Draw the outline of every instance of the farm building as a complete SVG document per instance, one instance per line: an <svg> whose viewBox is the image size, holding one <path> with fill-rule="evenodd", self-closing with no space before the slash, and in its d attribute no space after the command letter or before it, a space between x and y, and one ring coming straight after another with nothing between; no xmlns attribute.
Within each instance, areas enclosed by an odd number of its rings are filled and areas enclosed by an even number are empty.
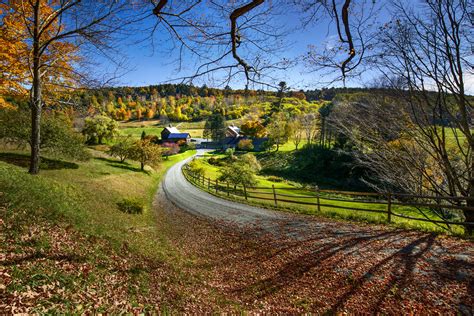
<svg viewBox="0 0 474 316"><path fill-rule="evenodd" d="M189 133L181 133L177 128L170 125L170 126L164 128L162 132L161 133L161 138L162 142L175 142L173 143L182 142L188 143L190 141L191 137Z"/></svg>

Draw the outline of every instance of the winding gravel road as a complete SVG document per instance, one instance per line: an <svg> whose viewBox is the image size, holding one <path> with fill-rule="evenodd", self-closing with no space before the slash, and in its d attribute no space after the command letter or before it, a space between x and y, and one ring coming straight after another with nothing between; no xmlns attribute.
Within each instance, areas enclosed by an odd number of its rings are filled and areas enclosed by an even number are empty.
<svg viewBox="0 0 474 316"><path fill-rule="evenodd" d="M251 227L259 230L263 233L269 233L297 239L304 239L311 232L322 229L333 232L336 234L352 233L350 228L341 227L340 223L328 221L313 220L306 216L275 211L248 205L242 204L217 197L202 190L189 183L184 176L181 169L183 165L190 161L193 157L187 159L176 164L169 169L162 183L162 188L166 198L181 209L201 217L227 224L233 224L238 226L247 228ZM196 156L204 154L207 150L198 150Z"/></svg>
<svg viewBox="0 0 474 316"><path fill-rule="evenodd" d="M232 231L239 230L246 236L251 236L252 240L259 240L264 247L275 247L269 267L282 264L262 281L262 289L269 287L272 293L280 293L286 299L293 294L282 289L294 286L299 296L302 290L311 288L307 295L319 294L318 284L331 284L325 299L336 309L350 303L353 296L359 294L364 297L355 302L355 310L374 304L369 310L375 311L381 308L391 314L407 314L418 310L422 314L452 314L473 315L474 307L473 285L474 281L474 249L471 242L437 234L399 229L390 226L345 222L313 216L309 216L273 211L226 200L204 192L188 182L180 169L192 157L171 167L162 182L162 188L157 195L157 203L174 203L178 208L166 208L172 217L174 212L189 212ZM330 302L344 285L353 284L352 289L335 302ZM255 291L255 275L262 274L256 270L250 270L252 291ZM276 258L282 251L286 253L280 259ZM238 281L242 278L239 271ZM198 151L197 156L205 152ZM257 239L261 235L266 238ZM236 258L233 251L232 258Z"/></svg>
<svg viewBox="0 0 474 316"><path fill-rule="evenodd" d="M276 220L286 218L284 214L260 208L234 202L214 196L197 188L186 180L180 168L194 157L191 157L172 166L168 171L162 183L163 190L169 200L179 207L197 215L203 216L217 220L221 220L238 224L253 224L257 222L264 224L263 222ZM198 150L197 156L204 154L206 150Z"/></svg>

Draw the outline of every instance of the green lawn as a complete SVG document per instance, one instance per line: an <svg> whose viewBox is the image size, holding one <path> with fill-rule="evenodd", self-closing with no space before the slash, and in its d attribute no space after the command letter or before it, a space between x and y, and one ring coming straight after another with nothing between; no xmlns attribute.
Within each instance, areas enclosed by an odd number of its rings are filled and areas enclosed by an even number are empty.
<svg viewBox="0 0 474 316"><path fill-rule="evenodd" d="M282 202L277 202L277 208L292 212L302 213L312 215L321 215L338 218L359 220L378 223L382 223L387 221L387 214L341 209L335 207L340 206L350 208L360 208L372 210L379 210L386 211L388 206L384 203L365 203L357 202L357 199L373 201L372 197L352 196L336 194L322 193L320 197L320 203L334 206L321 206L319 211L316 205L299 205L294 203ZM248 189L249 195L254 197L247 200L248 203L274 208L275 205L273 200L262 200L257 198L268 198L273 199L273 195L272 186L274 186L278 199L284 199L305 202L316 203L316 191L310 188L306 188L298 183L287 181L280 178L269 176L256 175L258 189ZM432 223L418 221L392 216L392 224L397 226L437 232L447 232L444 229ZM215 193L215 181L220 175L218 166L210 165L206 158L198 160L205 171L205 177L211 179L211 191ZM422 214L417 210L411 207L393 205L392 210L393 212L416 218L424 218ZM459 226L455 226L452 231L456 234L463 234L463 229ZM207 180L203 183L197 184L206 190L208 185ZM426 210L429 218L436 219L440 219ZM342 199L346 201L337 201L325 199L324 197ZM243 202L244 200L242 196L233 196ZM221 158L222 154L213 156ZM294 197L287 197L283 195L290 195ZM227 193L221 193L226 197Z"/></svg>

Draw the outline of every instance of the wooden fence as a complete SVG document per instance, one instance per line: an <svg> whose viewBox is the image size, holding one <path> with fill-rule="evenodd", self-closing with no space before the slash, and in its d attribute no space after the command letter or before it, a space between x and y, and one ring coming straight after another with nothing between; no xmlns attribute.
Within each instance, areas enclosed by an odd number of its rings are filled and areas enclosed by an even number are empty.
<svg viewBox="0 0 474 316"><path fill-rule="evenodd" d="M214 179L193 173L186 164L182 170L188 181L209 192L230 197L236 197L247 200L251 199L260 200L272 203L276 207L284 207L289 205L314 206L320 214L322 207L352 211L358 211L385 214L388 222L392 222L392 216L417 221L448 225L474 226L474 222L464 222L441 218L437 219L429 218L428 213L433 214L433 210L441 211L446 210L469 211L474 213L474 207L467 206L467 201L474 198L463 197L414 195L397 193L358 192L316 189L303 191L299 188L276 188L274 184L270 187L247 187L243 185L234 185ZM401 207L411 207L424 217L415 217L395 211ZM369 209L367 205L373 205Z"/></svg>

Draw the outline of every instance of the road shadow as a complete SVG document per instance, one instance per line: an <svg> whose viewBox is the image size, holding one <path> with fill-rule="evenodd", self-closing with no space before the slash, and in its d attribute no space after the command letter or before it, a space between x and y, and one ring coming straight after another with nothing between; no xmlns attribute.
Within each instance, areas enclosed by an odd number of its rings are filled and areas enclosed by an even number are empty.
<svg viewBox="0 0 474 316"><path fill-rule="evenodd" d="M356 301L363 301L365 310L383 314L387 312L387 302L402 301L407 297L420 295L420 303L433 304L432 299L419 294L429 286L435 294L454 284L461 287L465 285L474 293L474 277L472 273L461 271L471 271L473 265L467 261L454 262L448 249L443 249L438 243L437 234L424 234L405 232L397 230L349 233L336 237L332 234L316 234L306 240L275 242L275 247L267 247L272 241L264 241L265 247L251 253L242 248L242 254L235 248L233 258L238 257L243 261L245 266L264 266L252 272L252 282L248 279L231 290L232 295L242 298L246 301L266 301L295 292L308 299L306 309L310 311L323 311L329 315L335 315L345 310ZM470 306L469 294L459 292L460 300L456 303L462 306ZM440 295L434 302L442 302ZM319 293L320 297L314 296L310 293ZM225 267L231 262L224 262ZM442 304L450 304L448 300Z"/></svg>
<svg viewBox="0 0 474 316"><path fill-rule="evenodd" d="M52 159L42 157L40 161L40 168L43 170L50 170L71 169L78 169L79 165L75 163ZM25 168L28 168L30 164L30 155L25 154L11 153L0 153L0 160L10 164Z"/></svg>

